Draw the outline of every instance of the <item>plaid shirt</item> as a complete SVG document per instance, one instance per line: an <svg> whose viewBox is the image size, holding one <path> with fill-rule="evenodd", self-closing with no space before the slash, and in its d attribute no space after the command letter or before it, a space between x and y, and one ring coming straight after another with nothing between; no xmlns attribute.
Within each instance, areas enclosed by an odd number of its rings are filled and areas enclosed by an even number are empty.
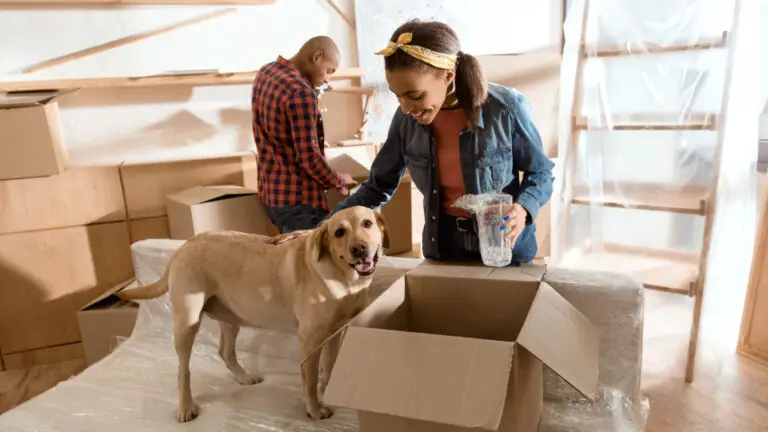
<svg viewBox="0 0 768 432"><path fill-rule="evenodd" d="M317 208L327 209L325 189L339 189L344 186L343 180L325 161L323 120L318 108L318 99L315 91L307 79L303 77L293 64L281 56L277 60L260 68L253 85L252 98L253 130L258 156L259 196L266 206L275 207L304 204Z"/></svg>

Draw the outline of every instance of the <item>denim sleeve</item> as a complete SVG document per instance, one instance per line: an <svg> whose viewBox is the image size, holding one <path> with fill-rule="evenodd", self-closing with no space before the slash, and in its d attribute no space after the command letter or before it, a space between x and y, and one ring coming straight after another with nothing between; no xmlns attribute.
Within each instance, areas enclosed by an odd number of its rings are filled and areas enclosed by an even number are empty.
<svg viewBox="0 0 768 432"><path fill-rule="evenodd" d="M406 170L402 151L403 143L401 132L401 127L404 117L399 108L394 115L390 126L387 138L373 162L369 179L364 182L357 191L338 204L332 213L354 206L362 206L374 209L388 202L397 189Z"/></svg>
<svg viewBox="0 0 768 432"><path fill-rule="evenodd" d="M518 201L528 212L527 224L532 224L537 218L540 208L548 202L553 192L553 176L552 172L554 164L547 156L544 151L541 137L532 120L530 104L522 94L514 91L516 100L514 112L514 126L513 147L516 169L523 174L519 194Z"/></svg>

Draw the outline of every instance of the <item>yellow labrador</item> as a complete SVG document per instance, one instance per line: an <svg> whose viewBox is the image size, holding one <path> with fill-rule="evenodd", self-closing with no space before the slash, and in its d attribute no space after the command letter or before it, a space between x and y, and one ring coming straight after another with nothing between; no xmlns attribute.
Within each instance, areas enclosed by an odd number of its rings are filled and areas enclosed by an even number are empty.
<svg viewBox="0 0 768 432"><path fill-rule="evenodd" d="M203 233L192 238L176 251L169 261L163 277L154 284L121 292L120 297L133 300L155 298L168 291L173 312L175 348L178 356L179 411L176 416L180 422L190 421L198 416L199 408L193 401L190 385L190 357L203 312L220 322L220 356L240 384L258 384L263 378L245 371L236 357L235 342L241 326L297 332L303 361L301 367L307 415L316 420L330 417L333 413L331 409L321 404L318 395L318 378L322 354L322 383L327 383L338 351L339 338L333 337L321 351L322 344L367 305L367 295L382 249L386 244L386 228L382 217L375 211L362 207L354 207L336 213L316 229L274 238L234 232Z"/></svg>

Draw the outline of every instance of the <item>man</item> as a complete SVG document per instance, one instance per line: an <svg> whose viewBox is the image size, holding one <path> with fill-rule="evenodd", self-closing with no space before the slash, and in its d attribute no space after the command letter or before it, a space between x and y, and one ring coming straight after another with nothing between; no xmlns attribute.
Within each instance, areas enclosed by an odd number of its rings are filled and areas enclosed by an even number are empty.
<svg viewBox="0 0 768 432"><path fill-rule="evenodd" d="M279 56L277 60L262 67L254 80L252 96L253 130L258 156L259 195L271 220L282 233L315 228L329 213L324 191L337 188L344 195L348 194L347 186L353 182L349 175L335 172L325 161L323 121L318 106L317 89L324 85L339 66L340 54L336 44L329 37L320 36L311 39L304 44L296 55L289 59Z"/></svg>

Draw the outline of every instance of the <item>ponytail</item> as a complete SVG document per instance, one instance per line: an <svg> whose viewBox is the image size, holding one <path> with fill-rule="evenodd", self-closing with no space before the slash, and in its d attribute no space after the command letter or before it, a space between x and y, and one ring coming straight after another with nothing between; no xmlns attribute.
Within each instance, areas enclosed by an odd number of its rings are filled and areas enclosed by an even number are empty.
<svg viewBox="0 0 768 432"><path fill-rule="evenodd" d="M471 128L475 129L479 121L480 110L487 97L487 83L481 66L477 58L469 54L459 51L455 77L456 93L458 101L460 107L467 111Z"/></svg>

